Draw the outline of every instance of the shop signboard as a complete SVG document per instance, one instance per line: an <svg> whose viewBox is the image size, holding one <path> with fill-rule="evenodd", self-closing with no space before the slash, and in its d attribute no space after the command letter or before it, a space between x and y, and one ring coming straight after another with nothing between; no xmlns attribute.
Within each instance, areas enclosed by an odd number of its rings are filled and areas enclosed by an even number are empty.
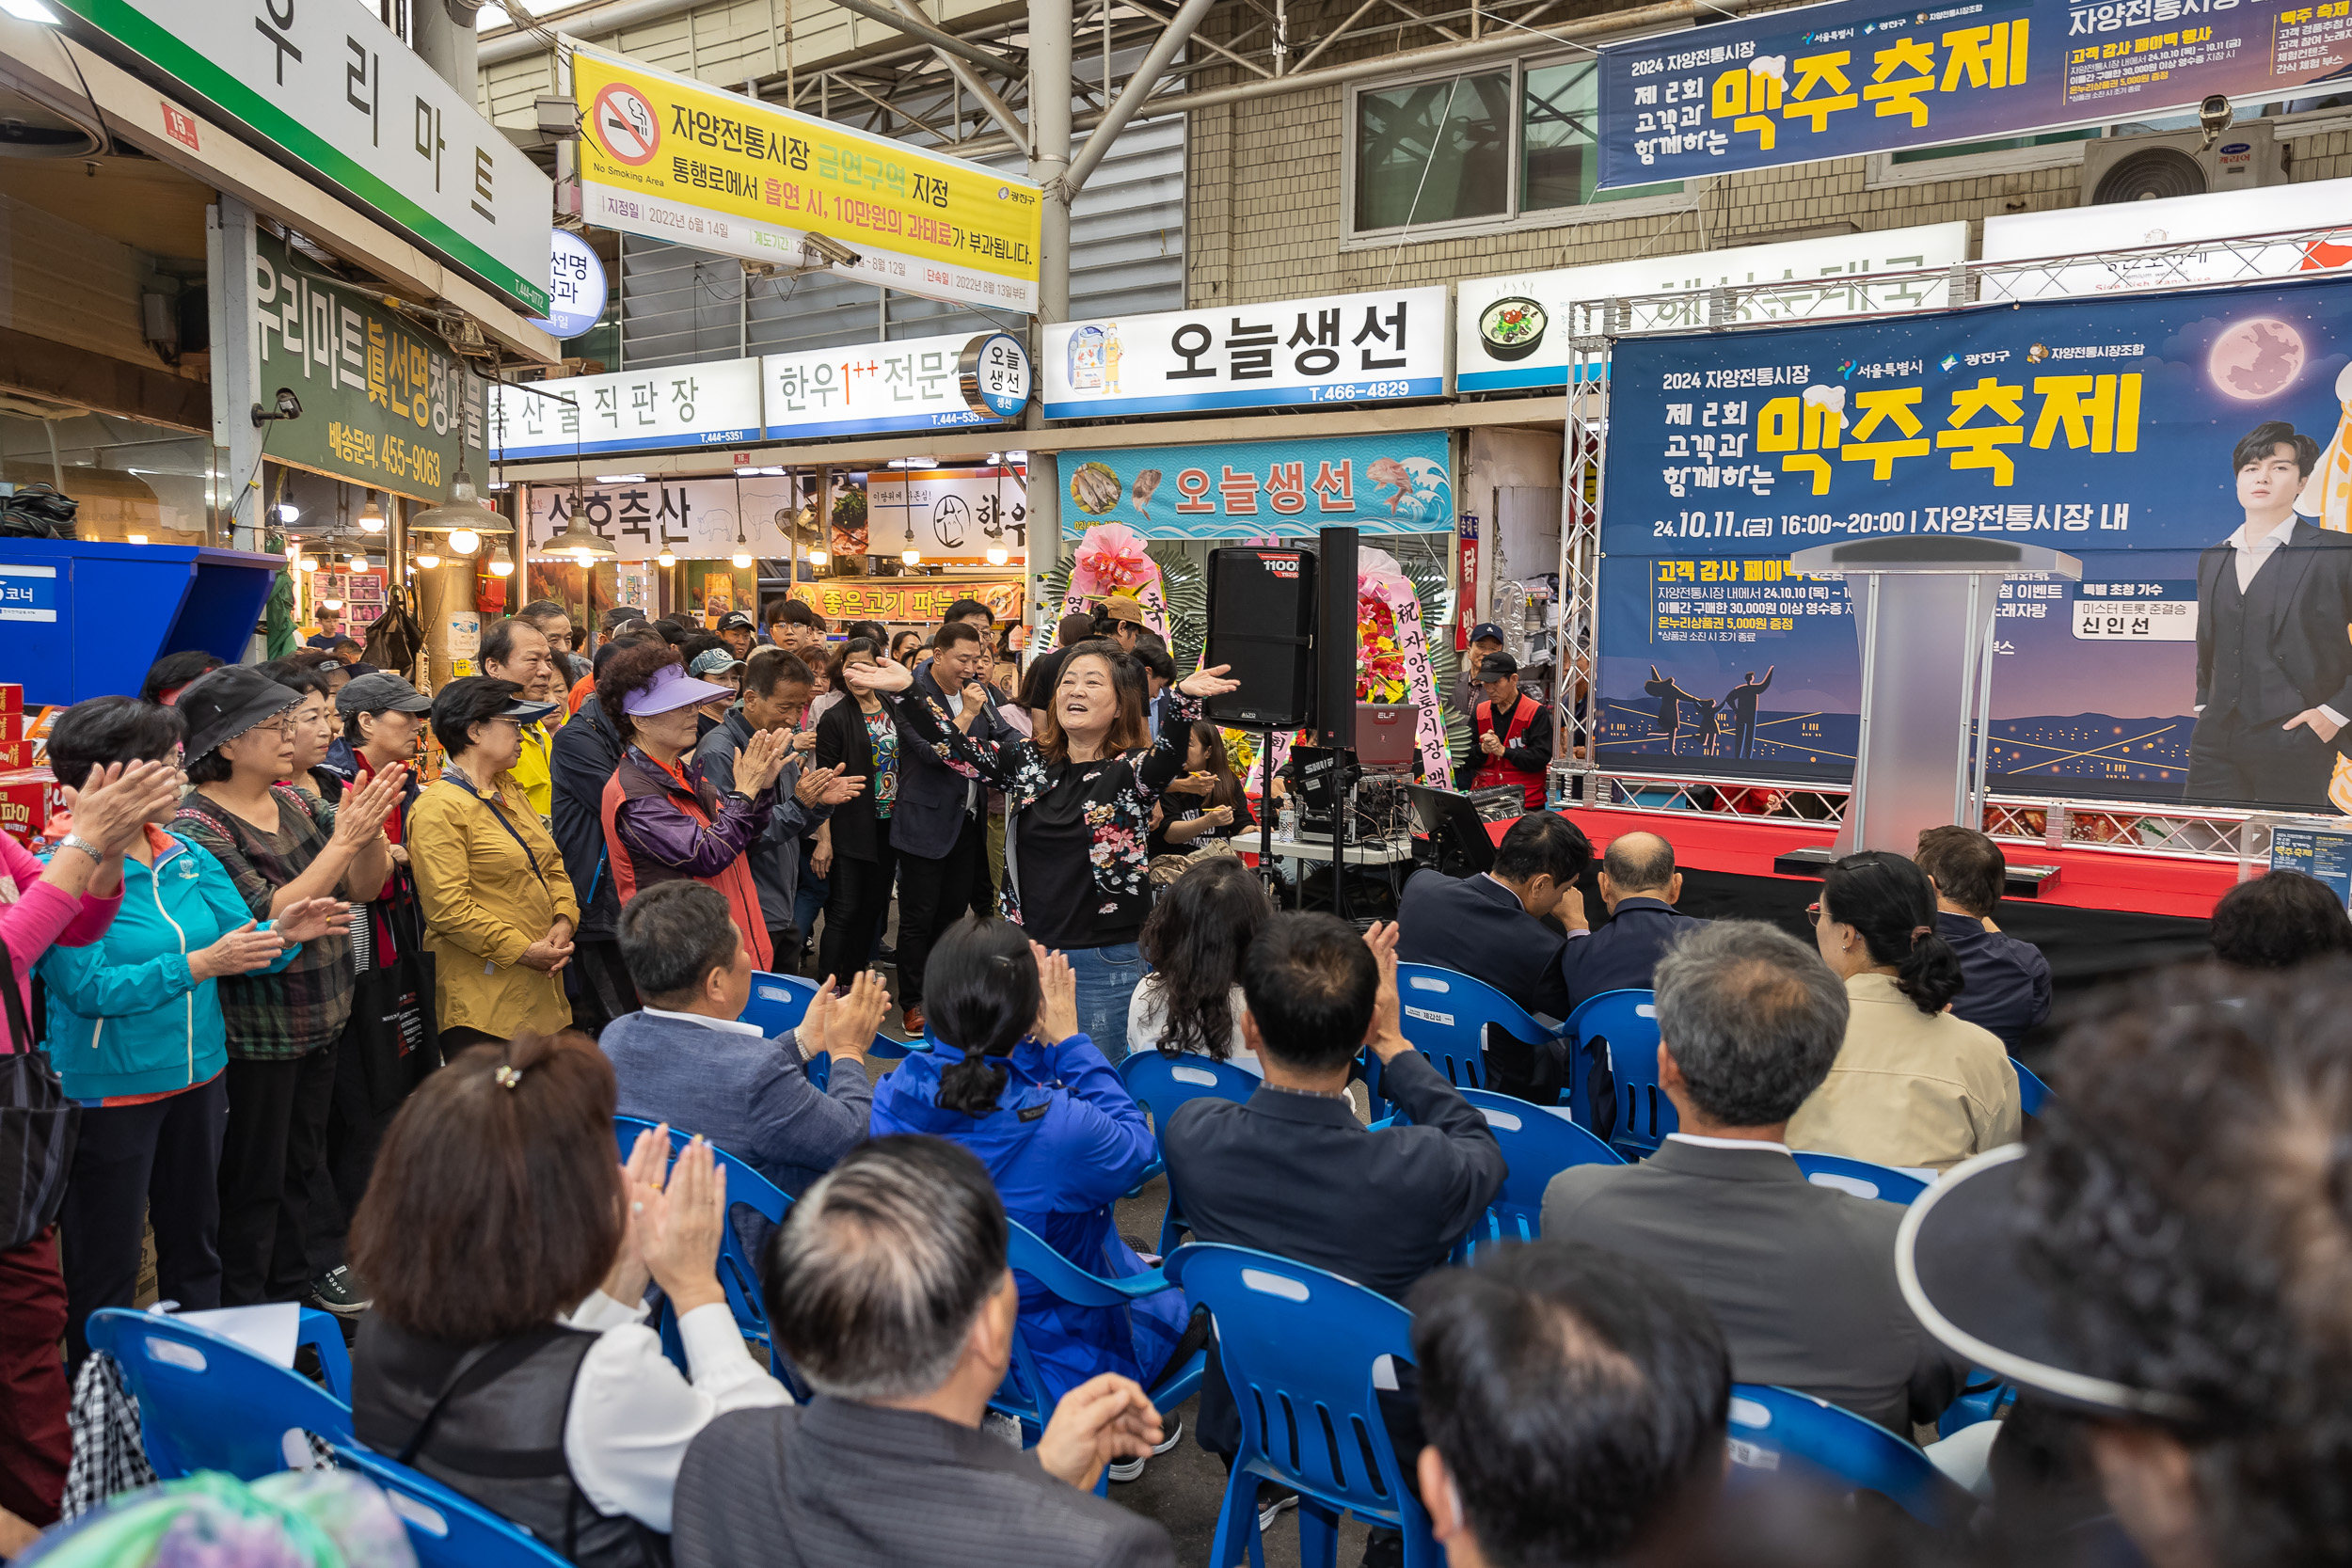
<svg viewBox="0 0 2352 1568"><path fill-rule="evenodd" d="M373 14L374 8L269 0L54 0L172 81L175 89L239 129L245 138L537 317L550 307L545 224L551 206L551 182L527 155L478 112L472 89L452 86Z"/></svg>
<svg viewBox="0 0 2352 1568"><path fill-rule="evenodd" d="M1044 412L1048 419L1095 418L1190 411L1320 404L1390 403L1444 395L1447 369L1447 289L1441 285L1047 325L1042 329Z"/></svg>
<svg viewBox="0 0 2352 1568"><path fill-rule="evenodd" d="M302 404L302 416L266 425L264 453L274 461L430 502L443 500L462 445L476 455L485 451L484 386L437 337L382 305L380 298L326 279L266 230L257 234L254 292L259 378L265 399L281 388L291 389Z"/></svg>
<svg viewBox="0 0 2352 1568"><path fill-rule="evenodd" d="M2234 0L1970 0L1923 10L1890 6L1883 0L1833 0L1601 47L1598 97L1601 188L1614 188L1891 150L2017 136L2049 129L2143 120L2196 109L2208 95L2244 101L2299 97L2301 87L2340 74L2352 55L2352 11L2339 5L2236 4Z"/></svg>
<svg viewBox="0 0 2352 1568"><path fill-rule="evenodd" d="M2234 800L2300 811L2352 811L2352 774L2309 713L2352 699L2352 647L2293 629L2352 621L2352 293L2331 279L2081 299L1729 334L1623 340L1615 346L1601 537L1598 755L1605 762L1796 781L1837 780L1851 774L1862 677L1845 583L1794 574L1788 557L1811 546L1915 535L1961 535L2052 546L2082 561L2079 583L2016 576L1999 589L1992 683L1990 779L1995 791L2140 800ZM2283 711L2241 712L2214 692L2228 647L2275 648L2291 689ZM2248 596L2230 574L2228 543L2241 527L2290 531L2272 584Z"/></svg>
<svg viewBox="0 0 2352 1568"><path fill-rule="evenodd" d="M963 395L961 369L966 355L975 356L977 369L987 372L977 396L1000 399L1017 414L1026 398L1027 358L1016 341L1002 333L975 335L966 333L766 356L758 360L768 440L789 440L901 430L962 429L1000 423L1006 416ZM1023 383L1017 399L1003 400L1013 380Z"/></svg>
<svg viewBox="0 0 2352 1568"><path fill-rule="evenodd" d="M622 562L646 562L666 551L685 560L716 560L744 551L757 558L784 558L788 552L787 528L797 502L791 475L667 480L594 484L581 489L579 510L583 526L615 547ZM532 484L522 487L527 546L534 553L564 527L573 507L571 486Z"/></svg>
<svg viewBox="0 0 2352 1568"><path fill-rule="evenodd" d="M1981 260L1990 263L2046 258L2083 258L2011 273L1992 272L1980 278L1980 297L1986 301L2227 283L2338 269L2352 261L2352 228L2316 235L2312 231L2329 216L2352 209L2352 178L2040 213L1995 214L1984 219ZM2101 255L2153 246L2169 246L2161 255ZM2249 236L2299 236L2249 244ZM2238 242L2196 248L2201 242Z"/></svg>
<svg viewBox="0 0 2352 1568"><path fill-rule="evenodd" d="M1579 301L1672 294L1670 302L1647 299L1622 322L1620 331L1646 331L1712 325L1710 290L1776 282L1784 286L1740 295L1731 320L1741 325L1940 308L1950 304L1949 278L1916 275L1968 261L1968 224L1954 222L1466 280L1455 289L1456 390L1461 393L1565 387L1570 372L1570 341L1577 326L1568 307Z"/></svg>
<svg viewBox="0 0 2352 1568"><path fill-rule="evenodd" d="M651 370L620 372L537 383L532 387L501 385L496 388L490 427L492 449L506 460L632 452L745 445L760 436L760 360L740 358Z"/></svg>
<svg viewBox="0 0 2352 1568"><path fill-rule="evenodd" d="M985 561L991 547L1018 555L1026 546L1025 472L1018 467L996 466L942 470L876 470L867 477L868 551L886 554L915 548L926 562Z"/></svg>
<svg viewBox="0 0 2352 1568"><path fill-rule="evenodd" d="M532 323L560 340L575 338L591 330L601 318L609 299L607 275L602 260L586 241L569 230L555 227L549 230L551 306L547 316Z"/></svg>
<svg viewBox="0 0 2352 1568"><path fill-rule="evenodd" d="M1455 528L1448 436L1443 432L1406 432L1362 436L1064 452L1059 465L1066 489L1062 513L1065 533L1075 537L1096 524L1118 523L1147 538L1210 539L1309 535L1327 526L1353 526L1368 533L1450 532Z"/></svg>
<svg viewBox="0 0 2352 1568"><path fill-rule="evenodd" d="M905 580L882 578L834 578L797 583L787 594L830 620L872 620L887 623L941 621L948 608L961 598L975 598L988 607L999 625L1019 620L1024 600L1022 584L1018 580L994 582Z"/></svg>
<svg viewBox="0 0 2352 1568"><path fill-rule="evenodd" d="M1037 308L1041 197L1037 183L969 162L766 103L568 40L582 134L577 142L583 219L593 225L791 269L816 263L854 281L978 309L1032 313Z"/></svg>

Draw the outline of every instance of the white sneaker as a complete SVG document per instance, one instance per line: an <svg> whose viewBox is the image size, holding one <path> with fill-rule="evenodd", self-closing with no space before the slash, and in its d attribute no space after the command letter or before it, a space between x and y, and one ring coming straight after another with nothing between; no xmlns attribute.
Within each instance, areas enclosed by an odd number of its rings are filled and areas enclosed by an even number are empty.
<svg viewBox="0 0 2352 1568"><path fill-rule="evenodd" d="M1270 1529L1280 1514L1285 1511L1296 1508L1298 1501L1298 1494L1286 1488L1280 1496L1270 1501L1265 1502L1259 1508L1259 1528L1262 1534Z"/></svg>
<svg viewBox="0 0 2352 1568"><path fill-rule="evenodd" d="M1149 1457L1160 1455L1171 1450L1182 1438L1184 1428L1179 1418L1161 1443L1153 1449L1152 1456L1134 1457L1112 1462L1107 1468L1109 1480L1115 1482L1128 1482L1137 1480L1143 1472Z"/></svg>

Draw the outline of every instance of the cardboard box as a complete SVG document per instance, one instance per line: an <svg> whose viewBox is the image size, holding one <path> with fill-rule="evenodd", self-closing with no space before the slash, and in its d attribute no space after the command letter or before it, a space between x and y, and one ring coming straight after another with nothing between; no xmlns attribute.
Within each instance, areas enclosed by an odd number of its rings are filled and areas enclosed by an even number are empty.
<svg viewBox="0 0 2352 1568"><path fill-rule="evenodd" d="M45 846L45 828L51 816L64 808L63 794L47 768L23 768L0 773L0 829L30 849Z"/></svg>
<svg viewBox="0 0 2352 1568"><path fill-rule="evenodd" d="M10 738L0 741L0 769L16 770L27 768L34 765L35 743L25 739Z"/></svg>
<svg viewBox="0 0 2352 1568"><path fill-rule="evenodd" d="M24 689L21 683L0 683L0 714L22 715L24 709Z"/></svg>

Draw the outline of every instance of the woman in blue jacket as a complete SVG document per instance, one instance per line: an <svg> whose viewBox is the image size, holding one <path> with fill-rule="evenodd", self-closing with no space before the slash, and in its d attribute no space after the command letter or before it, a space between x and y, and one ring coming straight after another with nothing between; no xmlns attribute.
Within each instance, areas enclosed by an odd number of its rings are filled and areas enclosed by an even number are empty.
<svg viewBox="0 0 2352 1568"><path fill-rule="evenodd" d="M191 1309L220 1306L217 1167L227 1116L225 1028L216 992L218 976L282 970L306 940L339 940L349 931L349 906L326 898L304 900L258 927L224 867L206 850L153 826L178 809L175 798L123 854L123 904L102 940L86 946L52 948L38 966L49 998L48 1050L69 1097L84 1107L60 1222L68 1302L70 1360L76 1369L88 1353L84 1328L91 1311L133 1304L140 1256L142 1215L151 1215L156 1239L159 1296ZM184 726L177 709L108 696L75 705L55 725L46 754L59 784L76 786L88 772L110 763L173 758Z"/></svg>
<svg viewBox="0 0 2352 1568"><path fill-rule="evenodd" d="M1155 1143L1149 1122L1104 1057L1077 1027L1074 980L1067 959L1038 947L1009 921L972 916L954 924L934 948L926 974L929 1052L916 1052L875 1085L870 1128L875 1136L909 1132L943 1137L971 1149L988 1168L1009 1214L1081 1269L1110 1278L1143 1274L1147 1267L1115 1230L1111 1204L1133 1186L1153 1157ZM1182 1336L1185 1315L1180 1293L1171 1290L1120 1307L1081 1307L1058 1301L1020 1272L1020 1326L1047 1383L1041 1399L1047 1409L1079 1383L1110 1370L1151 1386ZM1114 1468L1114 1479L1134 1479L1140 1460ZM1172 1422L1161 1452L1182 1434Z"/></svg>

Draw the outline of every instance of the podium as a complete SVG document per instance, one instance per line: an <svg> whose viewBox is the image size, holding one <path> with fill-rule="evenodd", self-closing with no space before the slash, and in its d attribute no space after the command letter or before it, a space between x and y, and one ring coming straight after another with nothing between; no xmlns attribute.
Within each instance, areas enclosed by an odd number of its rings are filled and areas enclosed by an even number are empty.
<svg viewBox="0 0 2352 1568"><path fill-rule="evenodd" d="M1853 610L1861 658L1860 719L1851 792L1835 852L1840 856L1872 848L1913 856L1921 830L1957 823L1981 829L1994 646L1992 632L2004 577L2037 573L2079 581L2081 562L2057 550L1979 535L1905 535L1816 546L1792 555L1791 563L1801 574L1842 576Z"/></svg>

